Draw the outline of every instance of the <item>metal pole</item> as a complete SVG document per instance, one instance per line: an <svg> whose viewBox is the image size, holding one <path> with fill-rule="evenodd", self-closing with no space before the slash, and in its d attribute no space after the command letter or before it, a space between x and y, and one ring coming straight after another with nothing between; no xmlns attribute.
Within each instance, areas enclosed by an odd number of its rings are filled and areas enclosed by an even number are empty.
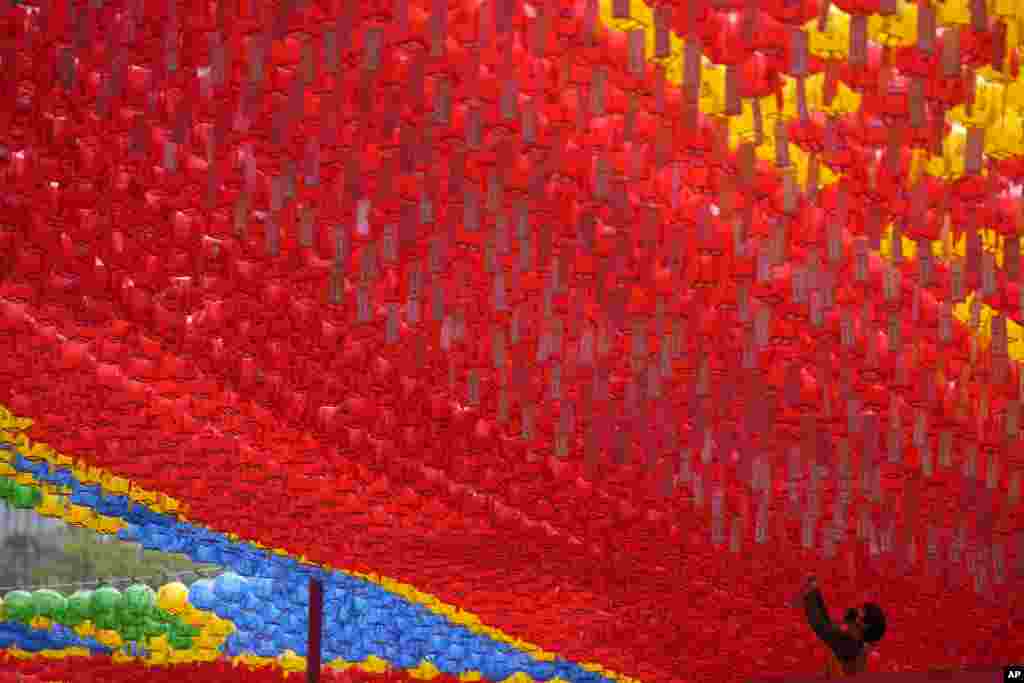
<svg viewBox="0 0 1024 683"><path fill-rule="evenodd" d="M323 604L323 593L321 581L310 577L309 586L309 625L307 663L307 683L320 683Z"/></svg>

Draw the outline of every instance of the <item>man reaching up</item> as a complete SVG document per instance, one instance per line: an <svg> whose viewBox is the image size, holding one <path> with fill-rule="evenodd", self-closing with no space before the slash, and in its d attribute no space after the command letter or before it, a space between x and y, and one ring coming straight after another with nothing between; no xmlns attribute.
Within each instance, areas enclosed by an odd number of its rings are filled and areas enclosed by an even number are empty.
<svg viewBox="0 0 1024 683"><path fill-rule="evenodd" d="M829 647L831 654L826 672L828 679L853 676L866 670L867 658L872 646L883 638L886 628L886 618L880 607L873 603L866 603L860 607L847 609L842 626L836 626L830 619L821 591L817 586L815 577L810 576L805 582L797 601L804 611L809 625L816 635Z"/></svg>

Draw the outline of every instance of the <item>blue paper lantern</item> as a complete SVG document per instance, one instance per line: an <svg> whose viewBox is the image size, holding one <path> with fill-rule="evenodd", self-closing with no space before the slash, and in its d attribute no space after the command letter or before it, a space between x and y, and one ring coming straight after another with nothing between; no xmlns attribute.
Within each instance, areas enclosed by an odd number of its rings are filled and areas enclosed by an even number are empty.
<svg viewBox="0 0 1024 683"><path fill-rule="evenodd" d="M189 602L198 609L208 611L214 611L218 605L218 601L215 594L213 581L209 579L200 579L192 584L189 590Z"/></svg>
<svg viewBox="0 0 1024 683"><path fill-rule="evenodd" d="M242 577L235 573L229 571L222 574L217 577L213 585L214 595L221 600L234 603L241 603L243 599L242 595L246 588L246 582Z"/></svg>
<svg viewBox="0 0 1024 683"><path fill-rule="evenodd" d="M272 657L276 656L284 649L278 649L275 643L268 639L262 638L255 641L255 655L262 657Z"/></svg>
<svg viewBox="0 0 1024 683"><path fill-rule="evenodd" d="M515 673L504 657L496 656L484 661L480 663L480 671L484 678L494 681L501 681Z"/></svg>
<svg viewBox="0 0 1024 683"><path fill-rule="evenodd" d="M268 579L250 579L249 584L252 588L252 593L258 601L265 602L269 600L273 597L273 582Z"/></svg>
<svg viewBox="0 0 1024 683"><path fill-rule="evenodd" d="M555 677L555 668L552 663L544 661L534 660L524 671L536 681L548 681Z"/></svg>
<svg viewBox="0 0 1024 683"><path fill-rule="evenodd" d="M205 539L196 543L194 560L201 564L220 564L221 556L218 548L211 542Z"/></svg>

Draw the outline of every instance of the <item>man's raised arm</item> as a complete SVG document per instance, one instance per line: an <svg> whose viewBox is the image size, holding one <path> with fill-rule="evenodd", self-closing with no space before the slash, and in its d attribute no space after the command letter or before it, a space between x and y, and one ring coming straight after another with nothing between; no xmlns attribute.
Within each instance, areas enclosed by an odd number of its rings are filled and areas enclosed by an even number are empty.
<svg viewBox="0 0 1024 683"><path fill-rule="evenodd" d="M816 586L812 586L803 594L803 606L807 621L813 631L833 652L840 659L846 660L855 659L861 652L862 644L855 638L839 629L830 618L820 589Z"/></svg>

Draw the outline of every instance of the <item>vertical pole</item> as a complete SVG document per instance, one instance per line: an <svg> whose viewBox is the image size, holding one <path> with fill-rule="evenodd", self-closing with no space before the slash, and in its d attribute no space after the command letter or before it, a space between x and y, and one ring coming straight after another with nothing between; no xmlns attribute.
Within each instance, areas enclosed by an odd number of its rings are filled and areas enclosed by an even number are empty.
<svg viewBox="0 0 1024 683"><path fill-rule="evenodd" d="M323 603L323 594L321 581L311 577L309 584L309 625L307 663L307 683L320 683L322 629Z"/></svg>

